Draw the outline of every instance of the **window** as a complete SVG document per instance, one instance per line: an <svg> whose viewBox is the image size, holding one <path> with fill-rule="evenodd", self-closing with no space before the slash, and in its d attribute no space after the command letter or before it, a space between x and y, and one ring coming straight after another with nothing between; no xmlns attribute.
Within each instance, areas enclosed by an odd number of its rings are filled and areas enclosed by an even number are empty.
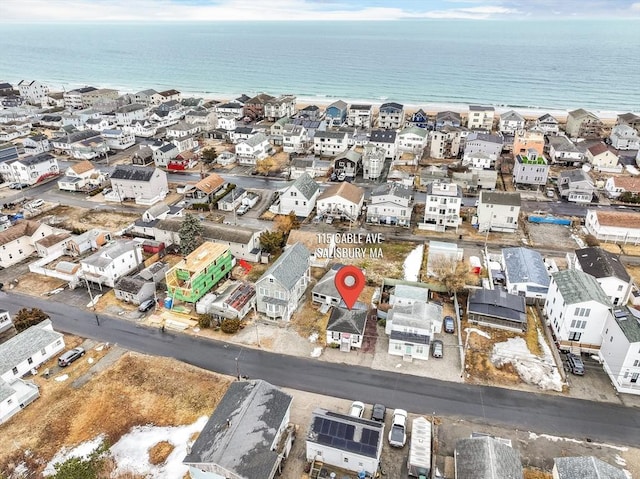
<svg viewBox="0 0 640 479"><path fill-rule="evenodd" d="M402 349L402 347L400 343L395 343L394 346L394 350L397 351L401 351Z"/></svg>
<svg viewBox="0 0 640 479"><path fill-rule="evenodd" d="M30 356L28 359L28 361L27 359L29 365L33 364L33 360Z"/></svg>
<svg viewBox="0 0 640 479"><path fill-rule="evenodd" d="M623 289L623 285L619 285L618 287L618 291L622 291Z"/></svg>
<svg viewBox="0 0 640 479"><path fill-rule="evenodd" d="M583 333L579 332L577 332L573 331L575 332L570 332L568 340L571 341L580 341L581 335Z"/></svg>
<svg viewBox="0 0 640 479"><path fill-rule="evenodd" d="M12 373L15 375L19 374L18 373L18 371L17 367L13 367L12 369Z"/></svg>
<svg viewBox="0 0 640 479"><path fill-rule="evenodd" d="M634 367L636 367L640 365L640 360L635 360L633 364Z"/></svg>

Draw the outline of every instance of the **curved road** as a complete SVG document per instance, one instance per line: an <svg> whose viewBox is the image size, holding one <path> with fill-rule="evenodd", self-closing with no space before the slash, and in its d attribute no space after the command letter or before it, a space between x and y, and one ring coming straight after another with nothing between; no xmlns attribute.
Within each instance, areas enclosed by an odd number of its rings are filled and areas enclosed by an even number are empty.
<svg viewBox="0 0 640 479"><path fill-rule="evenodd" d="M379 402L393 408L400 407L415 413L465 417L490 424L549 434L638 446L640 442L640 409L550 395L526 393L507 389L460 384L407 375L268 352L201 338L144 327L133 322L100 315L97 323L95 314L54 301L11 293L0 292L0 306L14 313L23 306L40 308L50 314L56 329L81 336L116 343L122 347L147 354L167 356L212 371L233 376L237 374L263 379L280 386L348 399L362 398L371 403Z"/></svg>

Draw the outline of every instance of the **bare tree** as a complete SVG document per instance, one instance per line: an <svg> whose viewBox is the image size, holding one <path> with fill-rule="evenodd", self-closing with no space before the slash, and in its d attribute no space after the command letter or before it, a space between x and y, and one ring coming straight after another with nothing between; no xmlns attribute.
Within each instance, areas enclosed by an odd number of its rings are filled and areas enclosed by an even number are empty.
<svg viewBox="0 0 640 479"><path fill-rule="evenodd" d="M468 271L467 265L462 261L458 261L453 258L443 255L439 255L428 263L429 274L434 277L446 287L450 293L459 292L465 288Z"/></svg>

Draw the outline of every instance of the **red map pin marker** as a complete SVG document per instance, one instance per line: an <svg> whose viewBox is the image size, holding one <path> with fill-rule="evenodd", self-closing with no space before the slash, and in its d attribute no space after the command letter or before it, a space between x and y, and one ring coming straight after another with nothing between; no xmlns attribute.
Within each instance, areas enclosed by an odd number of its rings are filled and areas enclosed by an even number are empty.
<svg viewBox="0 0 640 479"><path fill-rule="evenodd" d="M335 279L335 285L346 305L349 310L354 306L365 285L365 277L361 269L352 265L348 265L340 268L336 274Z"/></svg>

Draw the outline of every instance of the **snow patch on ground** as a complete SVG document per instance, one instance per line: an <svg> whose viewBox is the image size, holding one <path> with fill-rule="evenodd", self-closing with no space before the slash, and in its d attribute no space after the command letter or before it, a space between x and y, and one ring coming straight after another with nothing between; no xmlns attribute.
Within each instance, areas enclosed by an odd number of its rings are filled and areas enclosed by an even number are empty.
<svg viewBox="0 0 640 479"><path fill-rule="evenodd" d="M555 436L544 434L537 434L533 432L529 432L529 440L535 440L540 438L555 442L562 441L571 442L579 444L588 444L599 447L605 447L616 450L622 452L628 451L628 447L622 446L617 446L609 444L604 443L590 442L580 440L572 438L567 438Z"/></svg>
<svg viewBox="0 0 640 479"><path fill-rule="evenodd" d="M308 338L309 342L311 343L315 343L317 342L319 338L319 334L314 332Z"/></svg>
<svg viewBox="0 0 640 479"><path fill-rule="evenodd" d="M419 275L422 264L423 255L424 251L424 244L420 244L408 254L404 262L403 266L404 276L404 280L417 282L419 279Z"/></svg>
<svg viewBox="0 0 640 479"><path fill-rule="evenodd" d="M507 363L511 363L513 365L521 379L526 383L536 385L544 390L562 391L563 384L559 373L555 365L550 351L543 340L541 342L545 355L541 358L532 354L529 350L523 338L511 338L506 341L494 345L491 361L496 367L500 367Z"/></svg>
<svg viewBox="0 0 640 479"><path fill-rule="evenodd" d="M66 374L65 374L55 377L55 381L61 382L65 381L70 377Z"/></svg>
<svg viewBox="0 0 640 479"><path fill-rule="evenodd" d="M621 466L626 466L626 460L619 455L616 455L615 458L616 465L617 464Z"/></svg>
<svg viewBox="0 0 640 479"><path fill-rule="evenodd" d="M187 453L187 448L191 435L202 430L208 420L208 417L201 417L194 423L190 425L174 427L140 426L134 428L111 447L110 451L117 464L117 473L123 474L128 472L157 479L173 479L183 477L189 468L181 463ZM161 441L167 441L175 447L164 464L156 466L149 463L148 450Z"/></svg>
<svg viewBox="0 0 640 479"><path fill-rule="evenodd" d="M315 347L311 353L311 357L316 358L321 356L322 351L322 347Z"/></svg>
<svg viewBox="0 0 640 479"><path fill-rule="evenodd" d="M491 338L490 334L484 331L474 328L465 328L464 331L468 333L466 334L469 334L473 332L488 339L492 339Z"/></svg>
<svg viewBox="0 0 640 479"><path fill-rule="evenodd" d="M71 458L77 457L78 458L86 458L100 446L104 440L104 435L100 435L93 439L82 443L72 448L62 448L46 466L43 472L43 476L50 476L55 474L55 465L62 463Z"/></svg>

